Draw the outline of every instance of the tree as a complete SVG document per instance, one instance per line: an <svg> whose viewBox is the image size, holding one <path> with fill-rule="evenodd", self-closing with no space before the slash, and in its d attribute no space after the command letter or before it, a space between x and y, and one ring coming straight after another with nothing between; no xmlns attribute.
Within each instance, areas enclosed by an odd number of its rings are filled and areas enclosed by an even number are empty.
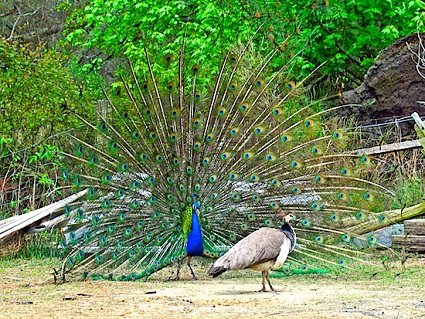
<svg viewBox="0 0 425 319"><path fill-rule="evenodd" d="M313 70L316 65L329 61L321 70L321 74L329 74L353 85L358 85L380 51L399 38L420 30L424 30L425 4L419 0L393 2L389 1L353 0L341 1L304 0L292 2L258 0L254 1L232 0L223 1L171 0L165 3L149 0L143 1L107 0L105 1L92 1L83 9L74 11L68 21L66 41L74 46L88 50L98 49L97 53L83 59L83 68L90 70L98 68L111 57L125 55L134 61L144 54L144 47L154 56L171 53L179 49L184 37L187 51L194 62L208 68L217 63L230 46L248 42L261 24L262 26L254 43L260 52L265 38L276 46L285 49L284 56L289 59L297 51L304 50L295 60L295 74L301 78ZM284 39L288 36L292 36L288 43L284 44ZM275 64L283 63L282 59Z"/></svg>
<svg viewBox="0 0 425 319"><path fill-rule="evenodd" d="M41 46L33 50L26 45L14 44L4 40L0 40L1 73L0 78L0 137L13 139L14 149L38 143L55 133L71 128L78 123L73 113L81 114L86 111L86 105L95 101L96 95L92 90L86 88L84 82L76 80L73 75L65 66L66 58L52 50L48 51ZM97 97L101 96L99 91Z"/></svg>
<svg viewBox="0 0 425 319"><path fill-rule="evenodd" d="M102 95L100 90L96 91L86 87L87 81L78 81L66 66L68 58L52 50L45 50L43 46L33 49L30 44L24 45L0 39L0 198L0 215L8 216L14 212L20 212L24 209L34 209L49 203L49 199L54 198L59 192L54 191L60 178L60 155L57 151L66 138L61 138L60 133L80 125L77 114L86 117L93 116L87 105L92 104Z"/></svg>

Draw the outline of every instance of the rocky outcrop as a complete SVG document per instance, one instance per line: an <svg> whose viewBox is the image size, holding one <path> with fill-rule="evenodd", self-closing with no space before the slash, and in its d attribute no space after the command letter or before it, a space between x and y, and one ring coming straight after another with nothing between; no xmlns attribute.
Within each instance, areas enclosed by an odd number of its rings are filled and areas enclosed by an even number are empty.
<svg viewBox="0 0 425 319"><path fill-rule="evenodd" d="M404 38L400 39L381 53L374 64L368 71L362 84L356 89L344 92L341 99L341 104L357 104L361 105L348 108L344 108L344 115L355 115L358 120L362 123L375 123L393 118L398 118L411 115L414 111L420 115L425 117L425 33L420 34L414 34ZM418 64L422 69L417 69Z"/></svg>

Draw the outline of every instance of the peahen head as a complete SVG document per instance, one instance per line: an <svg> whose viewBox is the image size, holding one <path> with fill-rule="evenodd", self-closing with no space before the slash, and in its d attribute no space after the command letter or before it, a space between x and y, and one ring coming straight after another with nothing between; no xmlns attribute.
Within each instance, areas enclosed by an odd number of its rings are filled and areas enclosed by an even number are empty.
<svg viewBox="0 0 425 319"><path fill-rule="evenodd" d="M292 214L288 212L287 212L285 213L284 213L283 217L284 223L288 223L287 224L292 220L296 220L296 217Z"/></svg>
<svg viewBox="0 0 425 319"><path fill-rule="evenodd" d="M280 216L282 217L285 224L287 224L292 220L297 220L297 219L294 215L289 212L283 212L281 208L278 208L277 212L276 210L276 216Z"/></svg>

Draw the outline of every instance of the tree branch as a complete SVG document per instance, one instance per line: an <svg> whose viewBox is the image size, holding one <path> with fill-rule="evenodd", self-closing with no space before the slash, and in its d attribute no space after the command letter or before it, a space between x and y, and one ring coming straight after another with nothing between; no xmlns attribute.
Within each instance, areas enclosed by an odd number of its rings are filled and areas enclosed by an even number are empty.
<svg viewBox="0 0 425 319"><path fill-rule="evenodd" d="M15 31L16 27L18 23L22 16L23 17L33 15L34 15L39 11L40 7L39 7L32 12L26 13L21 13L20 7L18 6L16 6L17 10L18 10L18 14L19 14L15 21L13 25L9 36L7 39L9 41L11 41L13 39L13 35Z"/></svg>

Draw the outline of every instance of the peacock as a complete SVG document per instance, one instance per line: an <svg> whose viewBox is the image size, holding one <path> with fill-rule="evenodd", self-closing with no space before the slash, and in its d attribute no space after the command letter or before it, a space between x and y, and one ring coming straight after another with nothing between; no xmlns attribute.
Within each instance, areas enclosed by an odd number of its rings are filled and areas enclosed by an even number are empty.
<svg viewBox="0 0 425 319"><path fill-rule="evenodd" d="M390 207L394 192L380 183L376 162L367 155L359 155L352 151L359 143L359 135L347 120L338 117L338 110L346 106L336 106L325 109L303 98L302 92L305 81L292 81L287 64L277 67L275 62L284 54L282 46L277 46L264 56L255 55L252 42L223 54L223 58L215 72L191 61L183 41L177 54L151 55L146 48L136 62L128 61L128 73L122 75L119 88L111 93L105 92L107 107L99 109L96 121L81 116L82 128L69 133L70 144L62 152L67 164L62 173L63 181L72 192L86 190L86 198L64 207L68 222L64 228L62 278L129 280L144 279L166 267L180 263L195 256L214 258L222 256L239 241L262 227L280 227L277 211L291 212L299 222L294 226L298 244L285 262L284 271L322 267L348 269L370 261L375 247L380 246L374 233L362 234L369 224L387 225L390 217L381 213Z"/></svg>
<svg viewBox="0 0 425 319"><path fill-rule="evenodd" d="M188 216L191 216L190 232L187 226L186 232L184 232L186 244L187 264L191 272L193 279L197 280L196 274L190 264L192 257L197 256L202 256L204 251L203 244L201 227L199 221L199 203L195 200L193 203L192 208L186 208ZM179 280L180 263L178 263L177 273L175 279ZM196 194L192 194L193 197L197 196Z"/></svg>

